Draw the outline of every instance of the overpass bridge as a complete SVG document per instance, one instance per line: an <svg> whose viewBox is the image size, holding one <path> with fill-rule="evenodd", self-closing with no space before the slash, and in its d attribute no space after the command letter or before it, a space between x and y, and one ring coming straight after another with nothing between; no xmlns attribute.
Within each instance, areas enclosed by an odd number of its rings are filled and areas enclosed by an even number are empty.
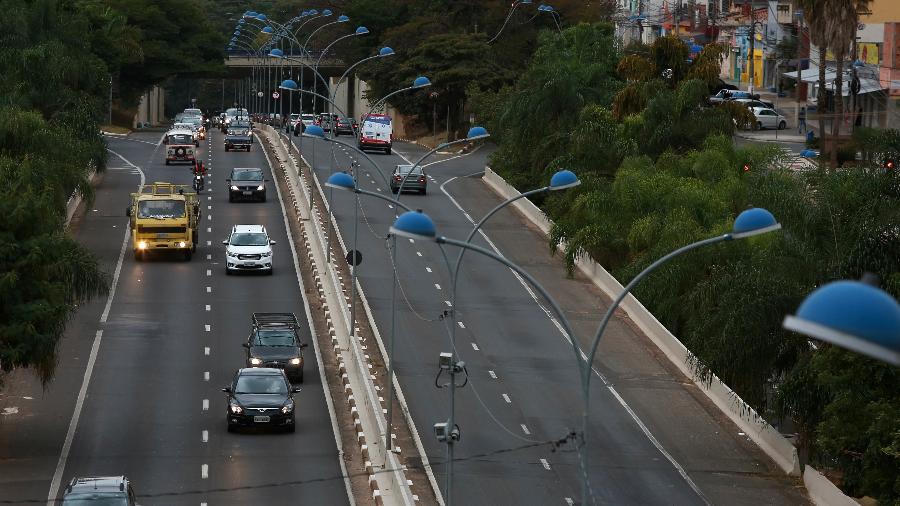
<svg viewBox="0 0 900 506"><path fill-rule="evenodd" d="M278 85L285 79L292 79L305 89L312 90L315 86L319 94L328 95L321 80L317 84L310 67L315 67L318 62L318 71L328 83L328 89L333 91L339 78L347 70L347 65L339 58L327 56L318 61L321 53L315 52L307 55L287 54L285 58L265 55L255 55L249 52L230 52L224 63L231 79L237 80L241 105L247 107L253 112L276 112L283 115L292 113L309 112L338 112L323 100L310 95L278 89ZM368 109L362 98L366 88L365 83L356 79L355 75L351 73L336 89L335 98L338 108L351 116L357 116ZM278 98L273 98L277 92Z"/></svg>

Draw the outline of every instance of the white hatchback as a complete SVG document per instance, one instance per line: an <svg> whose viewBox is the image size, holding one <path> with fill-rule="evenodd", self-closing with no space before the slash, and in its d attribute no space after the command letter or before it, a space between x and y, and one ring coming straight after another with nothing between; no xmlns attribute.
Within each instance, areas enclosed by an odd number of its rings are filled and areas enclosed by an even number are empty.
<svg viewBox="0 0 900 506"><path fill-rule="evenodd" d="M782 130L786 128L786 118L778 113L773 109L761 107L755 107L751 109L757 120L757 126L759 129L770 128L775 128Z"/></svg>
<svg viewBox="0 0 900 506"><path fill-rule="evenodd" d="M270 275L273 271L273 251L271 246L277 242L270 239L263 225L234 225L229 238L222 243L226 245L226 274L230 274L236 271L263 271Z"/></svg>

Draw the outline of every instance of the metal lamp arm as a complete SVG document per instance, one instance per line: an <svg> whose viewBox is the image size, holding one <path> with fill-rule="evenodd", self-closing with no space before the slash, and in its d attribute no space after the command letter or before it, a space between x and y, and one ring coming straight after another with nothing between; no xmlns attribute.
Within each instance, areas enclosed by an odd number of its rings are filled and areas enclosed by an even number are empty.
<svg viewBox="0 0 900 506"><path fill-rule="evenodd" d="M302 66L307 68L313 72L315 77L316 77L324 84L326 89L328 88L327 82L326 82L324 77L314 68L304 61L300 59L295 58L286 56L282 56L279 58L285 59L289 61L298 63ZM305 92L305 90L301 90Z"/></svg>
<svg viewBox="0 0 900 506"><path fill-rule="evenodd" d="M309 43L312 37L317 33L324 28L336 24L344 22L342 21L331 21L333 22L326 23L313 30L303 45L308 54L309 53L308 49Z"/></svg>
<svg viewBox="0 0 900 506"><path fill-rule="evenodd" d="M393 204L394 200L391 198L380 194L376 192L373 192L359 188L352 190L357 194L375 197ZM404 204L401 203L398 205L406 211L412 211L412 209Z"/></svg>
<svg viewBox="0 0 900 506"><path fill-rule="evenodd" d="M323 49L322 53L319 56L315 65L316 70L317 70L323 57L327 53L330 48L340 41L350 37L356 36L356 33L352 33L337 38Z"/></svg>
<svg viewBox="0 0 900 506"><path fill-rule="evenodd" d="M504 22L495 36L485 43L489 44L493 43L502 33L512 16L515 10L521 3L517 1L513 3L513 4L509 11L509 12Z"/></svg>

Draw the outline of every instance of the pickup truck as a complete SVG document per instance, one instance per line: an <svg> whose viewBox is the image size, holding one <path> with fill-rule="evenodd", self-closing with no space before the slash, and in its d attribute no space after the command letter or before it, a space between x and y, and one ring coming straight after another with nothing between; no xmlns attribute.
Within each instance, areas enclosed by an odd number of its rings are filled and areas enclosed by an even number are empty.
<svg viewBox="0 0 900 506"><path fill-rule="evenodd" d="M230 128L226 134L224 142L225 146L225 151L240 149L244 149L249 152L252 144L252 138L249 129L241 128Z"/></svg>

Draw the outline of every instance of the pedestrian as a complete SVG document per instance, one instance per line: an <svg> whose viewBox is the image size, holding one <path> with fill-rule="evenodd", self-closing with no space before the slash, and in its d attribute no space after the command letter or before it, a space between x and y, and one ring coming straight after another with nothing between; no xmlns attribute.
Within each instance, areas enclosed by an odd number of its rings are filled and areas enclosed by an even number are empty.
<svg viewBox="0 0 900 506"><path fill-rule="evenodd" d="M804 105L800 110L798 116L798 134L807 132L806 115L806 109ZM801 131L802 128L802 133Z"/></svg>
<svg viewBox="0 0 900 506"><path fill-rule="evenodd" d="M855 122L855 127L861 127L862 125L863 117L862 119L863 113L863 108L859 106L856 117Z"/></svg>

